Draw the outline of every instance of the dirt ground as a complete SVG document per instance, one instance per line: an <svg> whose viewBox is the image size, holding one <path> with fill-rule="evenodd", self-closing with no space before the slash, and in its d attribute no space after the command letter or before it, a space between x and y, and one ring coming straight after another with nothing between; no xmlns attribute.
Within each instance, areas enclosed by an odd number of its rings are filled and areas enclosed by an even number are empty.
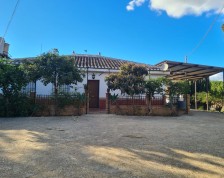
<svg viewBox="0 0 224 178"><path fill-rule="evenodd" d="M92 114L79 117L52 117L22 118L0 118L0 177L5 178L30 178L85 177L97 178L106 177L196 177L224 177L224 114L218 113L196 112L192 112L188 115L179 117L139 117L121 116L101 114Z"/></svg>

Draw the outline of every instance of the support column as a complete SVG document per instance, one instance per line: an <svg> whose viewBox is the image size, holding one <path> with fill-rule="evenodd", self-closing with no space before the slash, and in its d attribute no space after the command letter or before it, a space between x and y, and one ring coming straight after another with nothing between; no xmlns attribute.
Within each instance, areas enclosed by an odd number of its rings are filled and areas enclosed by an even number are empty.
<svg viewBox="0 0 224 178"><path fill-rule="evenodd" d="M36 103L36 92L31 91L30 94L31 99L32 98L34 103Z"/></svg>
<svg viewBox="0 0 224 178"><path fill-rule="evenodd" d="M36 100L37 88L37 79L35 82L35 95L34 102L36 105Z"/></svg>
<svg viewBox="0 0 224 178"><path fill-rule="evenodd" d="M152 99L151 94L147 93L146 96L146 104L148 111L147 110L148 114L150 114L152 113Z"/></svg>
<svg viewBox="0 0 224 178"><path fill-rule="evenodd" d="M197 81L195 79L195 110L197 110Z"/></svg>
<svg viewBox="0 0 224 178"><path fill-rule="evenodd" d="M166 95L163 95L163 105L166 105Z"/></svg>
<svg viewBox="0 0 224 178"><path fill-rule="evenodd" d="M87 80L85 92L86 96L86 114L88 114L89 106L89 98L88 85L88 68L89 70L88 64L88 60L87 63Z"/></svg>
<svg viewBox="0 0 224 178"><path fill-rule="evenodd" d="M190 95L188 94L186 94L186 114L189 114L190 110Z"/></svg>
<svg viewBox="0 0 224 178"><path fill-rule="evenodd" d="M110 91L111 90L107 89L106 98L106 110L107 114L110 114Z"/></svg>
<svg viewBox="0 0 224 178"><path fill-rule="evenodd" d="M208 91L209 93L208 88L208 83L209 81L207 76L206 81L206 99L207 111L209 110L208 96Z"/></svg>
<svg viewBox="0 0 224 178"><path fill-rule="evenodd" d="M224 68L223 70L223 82L222 95L222 107L224 110Z"/></svg>
<svg viewBox="0 0 224 178"><path fill-rule="evenodd" d="M86 87L85 92L86 99L85 103L86 107L85 105L85 113L88 114L89 110L89 93L87 88Z"/></svg>

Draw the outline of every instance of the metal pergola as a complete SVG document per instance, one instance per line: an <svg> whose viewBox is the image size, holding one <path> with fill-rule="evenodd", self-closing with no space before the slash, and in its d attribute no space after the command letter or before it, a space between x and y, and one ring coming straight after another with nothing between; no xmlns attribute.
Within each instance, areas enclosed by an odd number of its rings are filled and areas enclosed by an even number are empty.
<svg viewBox="0 0 224 178"><path fill-rule="evenodd" d="M223 67L219 67L203 65L189 63L179 62L166 60L156 64L156 66L161 67L165 64L168 65L168 71L170 71L170 75L165 76L169 79L178 81L179 80L183 80L194 81L195 85L195 109L197 109L196 95L197 93L196 89L197 87L197 80L204 79L206 79L207 100L207 111L208 109L208 81L209 77L213 75L218 73L223 72L223 91L222 102L224 107L224 69Z"/></svg>

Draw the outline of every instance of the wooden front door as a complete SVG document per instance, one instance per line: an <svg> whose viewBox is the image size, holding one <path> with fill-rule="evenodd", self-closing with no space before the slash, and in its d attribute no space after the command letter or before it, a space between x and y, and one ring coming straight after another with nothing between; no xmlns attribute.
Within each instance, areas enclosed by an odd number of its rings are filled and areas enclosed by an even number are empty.
<svg viewBox="0 0 224 178"><path fill-rule="evenodd" d="M88 80L89 97L89 108L99 108L99 80Z"/></svg>

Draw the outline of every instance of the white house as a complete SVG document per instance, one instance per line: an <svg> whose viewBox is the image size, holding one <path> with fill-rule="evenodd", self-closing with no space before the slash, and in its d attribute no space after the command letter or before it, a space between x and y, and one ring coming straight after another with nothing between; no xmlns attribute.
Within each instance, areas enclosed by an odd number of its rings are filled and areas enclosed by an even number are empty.
<svg viewBox="0 0 224 178"><path fill-rule="evenodd" d="M112 58L99 55L76 54L67 56L74 59L74 63L79 69L84 71L85 75L82 83L77 83L77 85L66 86L62 86L61 90L68 92L75 91L82 93L84 92L84 84L87 84L88 80L89 95L90 99L89 106L91 108L97 108L104 109L106 106L106 99L107 85L105 81L105 77L111 73L115 73L119 72L119 69L122 64L128 63L143 64L126 60ZM32 91L36 91L36 95L50 95L53 91L53 85L49 84L45 87L41 81L37 81L36 85L33 83L29 83L25 89L24 87L24 91L28 92ZM145 64L149 71L149 78L156 78L161 77L169 75L169 71L163 70L164 68ZM26 59L30 59L34 60L36 58L24 58L20 59L16 59L16 61L20 61ZM116 91L113 93L117 93L120 91Z"/></svg>
<svg viewBox="0 0 224 178"><path fill-rule="evenodd" d="M107 87L105 80L105 77L111 73L115 73L119 72L119 69L122 64L129 63L142 64L140 63L119 59L97 55L78 54L68 55L68 57L74 58L74 63L79 69L83 70L86 74L84 79L82 83L77 83L77 85L65 86L61 86L61 90L68 92L75 91L82 93L84 92L84 84L88 84L90 100L89 104L90 108L99 108L104 109L106 105L105 102ZM148 77L153 78L166 77L172 80L190 80L195 82L195 89L197 84L197 80L205 78L207 79L211 76L220 72L224 72L224 68L222 67L208 66L196 64L187 63L187 61L181 62L165 60L153 66L152 65L144 64L147 66L149 73ZM24 92L30 92L34 91L38 95L49 95L53 93L53 85L51 84L44 86L40 80L35 83L29 83L25 89L24 87ZM8 57L9 44L5 42L4 38L0 38L0 57ZM35 60L35 57L26 58L14 59L15 62L20 62L25 59ZM224 81L224 74L223 76L223 83ZM208 85L208 80L206 80L207 84ZM2 92L0 88L0 93ZM120 91L115 91L116 93ZM208 93L208 86L207 90Z"/></svg>

